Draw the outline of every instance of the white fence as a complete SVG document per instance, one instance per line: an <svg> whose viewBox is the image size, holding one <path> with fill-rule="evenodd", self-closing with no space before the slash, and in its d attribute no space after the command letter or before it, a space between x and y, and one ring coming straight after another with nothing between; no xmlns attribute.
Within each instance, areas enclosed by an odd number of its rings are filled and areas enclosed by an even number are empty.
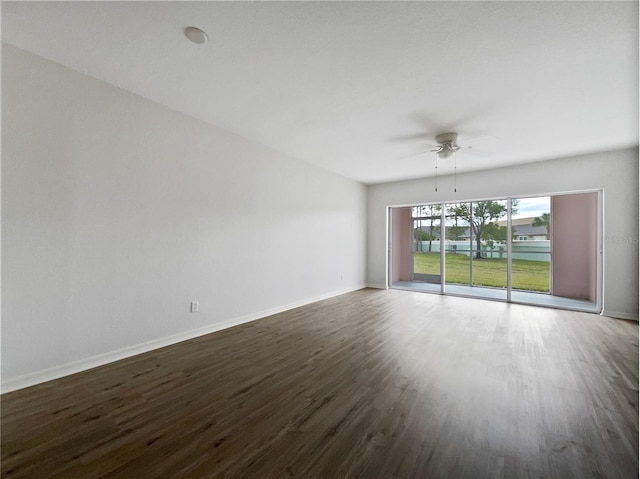
<svg viewBox="0 0 640 479"><path fill-rule="evenodd" d="M512 259L518 259L545 262L550 262L551 257L549 240L524 240L524 241L512 241ZM445 250L447 253L458 254L469 256L471 251L475 256L477 245L474 241L472 246L469 241L455 241L445 240ZM507 255L507 244L494 242L491 249L484 240L481 244L481 256L487 258L499 258L506 259ZM429 241L422 241L422 250L419 249L416 241L413 241L413 252L429 252ZM431 253L440 253L440 240L433 240L431 243Z"/></svg>

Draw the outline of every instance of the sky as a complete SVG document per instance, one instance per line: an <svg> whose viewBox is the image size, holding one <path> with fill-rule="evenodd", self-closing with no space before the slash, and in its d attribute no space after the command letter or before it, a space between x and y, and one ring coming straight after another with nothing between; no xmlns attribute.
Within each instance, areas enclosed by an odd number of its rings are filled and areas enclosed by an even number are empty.
<svg viewBox="0 0 640 479"><path fill-rule="evenodd" d="M542 196L544 197L522 198L518 199L517 212L511 217L514 219L539 217L546 213L550 212L550 196ZM446 223L452 224L453 219L448 219ZM425 225L427 224L425 219Z"/></svg>
<svg viewBox="0 0 640 479"><path fill-rule="evenodd" d="M512 216L514 219L532 217L538 217L543 215L541 214L550 212L550 197L546 196L545 197L527 198L520 199L517 208L518 209L517 213Z"/></svg>

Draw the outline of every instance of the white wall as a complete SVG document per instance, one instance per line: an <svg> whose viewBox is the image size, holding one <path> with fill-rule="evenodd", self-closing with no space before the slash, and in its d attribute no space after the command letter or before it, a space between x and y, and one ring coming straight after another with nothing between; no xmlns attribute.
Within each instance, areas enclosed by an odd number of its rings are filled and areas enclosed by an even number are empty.
<svg viewBox="0 0 640 479"><path fill-rule="evenodd" d="M13 47L4 44L2 54L2 296L2 391L10 390L286 308L364 286L365 277L366 186L285 157L279 153ZM189 313L189 301L200 300L201 313Z"/></svg>
<svg viewBox="0 0 640 479"><path fill-rule="evenodd" d="M604 277L603 314L623 318L638 319L638 148L533 163L458 175L457 184L457 193L453 193L452 180L447 177L439 178L439 191L435 192L432 178L373 185L368 187L367 259L367 281L370 286L384 287L386 282L386 210L389 206L520 196L597 189L604 189Z"/></svg>

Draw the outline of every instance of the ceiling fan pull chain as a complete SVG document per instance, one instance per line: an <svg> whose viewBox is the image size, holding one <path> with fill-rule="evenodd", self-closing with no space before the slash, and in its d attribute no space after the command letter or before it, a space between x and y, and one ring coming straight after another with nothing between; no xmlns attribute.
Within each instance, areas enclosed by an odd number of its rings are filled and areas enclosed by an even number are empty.
<svg viewBox="0 0 640 479"><path fill-rule="evenodd" d="M454 192L457 192L457 156L455 152L454 153Z"/></svg>
<svg viewBox="0 0 640 479"><path fill-rule="evenodd" d="M435 167L435 192L439 191L438 190L437 187L438 173L438 169L437 162L438 158L436 154Z"/></svg>

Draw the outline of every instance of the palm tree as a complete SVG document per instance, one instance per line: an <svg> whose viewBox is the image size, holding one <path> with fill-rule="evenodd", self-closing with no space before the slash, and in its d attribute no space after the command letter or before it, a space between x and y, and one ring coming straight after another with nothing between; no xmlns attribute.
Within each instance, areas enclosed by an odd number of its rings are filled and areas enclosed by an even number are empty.
<svg viewBox="0 0 640 479"><path fill-rule="evenodd" d="M550 213L546 212L548 213L543 213L542 216L535 218L532 223L532 226L536 227L540 227L541 226L545 227L547 238L549 237L550 217Z"/></svg>

